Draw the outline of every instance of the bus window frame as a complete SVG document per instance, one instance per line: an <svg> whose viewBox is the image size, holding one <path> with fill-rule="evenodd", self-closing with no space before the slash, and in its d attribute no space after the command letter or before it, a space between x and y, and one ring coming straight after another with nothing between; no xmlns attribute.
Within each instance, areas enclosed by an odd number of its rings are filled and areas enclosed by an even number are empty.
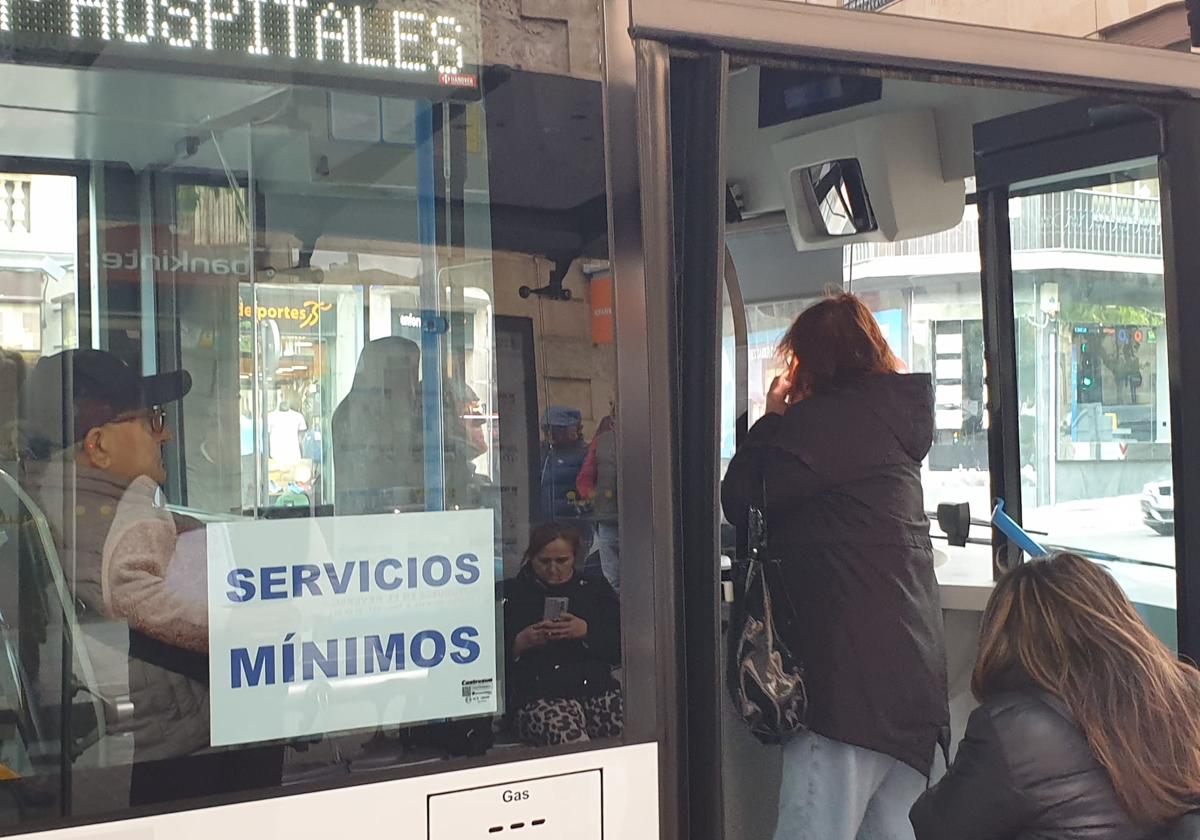
<svg viewBox="0 0 1200 840"><path fill-rule="evenodd" d="M662 677L673 625L663 624L652 608L654 587L645 580L656 572L649 545L656 530L643 512L652 510L651 499L661 497L648 480L626 481L626 476L642 476L651 452L666 444L648 445L649 436L619 432L620 539L630 572L622 592L621 626L625 725L622 735L592 742L547 746L513 745L478 756L452 756L435 765L421 761L268 787L76 815L69 806L52 818L0 827L0 837L88 826L100 827L146 816L287 797L374 783L449 774L467 770L662 741ZM73 175L77 180L81 244L77 264L80 345L91 346L93 335L100 335L99 347L107 348L107 307L94 311L89 280L92 263L96 232L103 234L103 203L105 174L120 162L82 158L66 161L2 155L0 172ZM625 419L623 429L638 429L634 419L653 402L639 384L647 382L649 322L636 289L626 293L625 286L614 297L617 340L617 398ZM439 202L435 222L440 267L451 267L466 251L466 235L461 212L465 180L445 178L445 153L462 166L467 151L466 103L444 100L453 136L445 144L435 135L434 177ZM264 202L250 170L236 168L224 175L165 165L147 170L151 200L170 200L172 213L176 187L189 184L247 189L250 197L251 253L266 225ZM604 95L604 150L607 175L614 145L611 129L613 104ZM612 226L615 216L612 176L605 179L609 249L614 254ZM163 365L179 355L178 336L161 324L153 339L162 350L165 337L175 344ZM153 316L177 316L173 300L155 295ZM181 452L186 431L176 411L177 435L172 447ZM442 128L443 108L433 107L434 129ZM80 774L73 769L63 778L63 784L73 784ZM183 72L173 65L154 69L171 75ZM104 774L123 771L115 766L87 772ZM250 284L261 282L251 260ZM366 83L355 91L386 91ZM294 76L286 82L301 87L307 82ZM636 166L631 194L639 194ZM177 479L167 491L177 493L182 486ZM641 252L625 253L641 262ZM629 449L635 449L642 454L631 459Z"/></svg>
<svg viewBox="0 0 1200 840"><path fill-rule="evenodd" d="M733 51L767 52L777 55L843 60L944 74L951 73L1000 81L1017 79L1060 84L1080 84L1092 88L1126 88L1144 91L1200 91L1200 63L1189 53L1032 32L804 4L789 0L629 0L632 34L637 38L704 44Z"/></svg>

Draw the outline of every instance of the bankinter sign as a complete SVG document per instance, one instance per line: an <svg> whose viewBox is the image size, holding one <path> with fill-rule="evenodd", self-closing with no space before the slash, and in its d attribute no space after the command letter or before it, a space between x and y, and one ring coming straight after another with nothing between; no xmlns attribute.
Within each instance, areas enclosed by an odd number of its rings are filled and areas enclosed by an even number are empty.
<svg viewBox="0 0 1200 840"><path fill-rule="evenodd" d="M185 248L173 252L143 253L136 249L120 252L106 251L101 254L101 264L108 270L136 270L222 276L232 275L242 277L249 275L249 260L245 259L202 256L194 256Z"/></svg>

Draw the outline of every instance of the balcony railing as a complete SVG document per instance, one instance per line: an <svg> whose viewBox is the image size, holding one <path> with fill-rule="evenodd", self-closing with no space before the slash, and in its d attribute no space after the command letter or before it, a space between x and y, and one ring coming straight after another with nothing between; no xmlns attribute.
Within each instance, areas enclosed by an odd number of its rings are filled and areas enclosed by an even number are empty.
<svg viewBox="0 0 1200 840"><path fill-rule="evenodd" d="M865 11L877 11L897 1L895 0L843 0L842 6L847 9Z"/></svg>
<svg viewBox="0 0 1200 840"><path fill-rule="evenodd" d="M1159 259L1163 256L1160 203L1157 199L1078 190L1017 198L1010 205L1011 240L1013 252L1053 250L1124 257ZM977 217L968 213L957 227L931 235L892 243L862 243L854 246L855 263L878 258L976 253L979 249Z"/></svg>

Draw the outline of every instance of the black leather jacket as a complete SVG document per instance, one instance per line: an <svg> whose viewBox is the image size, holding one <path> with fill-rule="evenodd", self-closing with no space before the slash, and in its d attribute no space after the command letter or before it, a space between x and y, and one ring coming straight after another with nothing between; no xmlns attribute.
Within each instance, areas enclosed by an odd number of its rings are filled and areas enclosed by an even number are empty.
<svg viewBox="0 0 1200 840"><path fill-rule="evenodd" d="M1136 826L1119 802L1109 775L1097 761L1085 737L1061 700L1033 689L1008 692L991 699L973 712L954 762L944 779L920 797L909 814L918 840L1156 840L1167 835L1167 827ZM1191 837L1190 832L1169 837Z"/></svg>

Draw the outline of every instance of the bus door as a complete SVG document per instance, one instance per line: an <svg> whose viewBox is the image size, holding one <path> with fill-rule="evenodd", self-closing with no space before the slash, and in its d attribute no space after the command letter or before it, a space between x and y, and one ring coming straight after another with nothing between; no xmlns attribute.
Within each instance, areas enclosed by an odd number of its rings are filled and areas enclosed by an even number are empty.
<svg viewBox="0 0 1200 840"><path fill-rule="evenodd" d="M633 6L641 110L639 145L656 170L673 173L669 187L644 181L646 263L671 266L675 400L678 407L676 541L684 643L679 672L685 702L674 721L687 748L678 753L686 786L673 815L689 837L768 837L774 827L780 755L752 739L730 702L725 673L730 566L745 553L745 539L722 521L718 484L746 429L762 416L771 380L781 370L778 344L794 317L831 290L852 292L868 304L892 350L909 371L929 374L935 390L934 441L921 470L945 625L953 739L956 743L974 702L969 687L978 622L995 577L1024 555L990 524L997 499L1048 549L1075 549L1112 570L1158 634L1184 653L1195 652L1200 629L1186 558L1187 520L1179 500L1191 490L1199 452L1183 438L1182 418L1197 416L1193 399L1172 386L1200 364L1196 345L1177 327L1200 303L1176 278L1197 260L1195 243L1170 235L1195 214L1195 107L1175 87L1200 83L1200 66L1185 56L1131 50L1120 73L1104 62L1109 46L821 9L684 0ZM1053 76L1038 71L1031 56L1040 45L1062 47Z"/></svg>

